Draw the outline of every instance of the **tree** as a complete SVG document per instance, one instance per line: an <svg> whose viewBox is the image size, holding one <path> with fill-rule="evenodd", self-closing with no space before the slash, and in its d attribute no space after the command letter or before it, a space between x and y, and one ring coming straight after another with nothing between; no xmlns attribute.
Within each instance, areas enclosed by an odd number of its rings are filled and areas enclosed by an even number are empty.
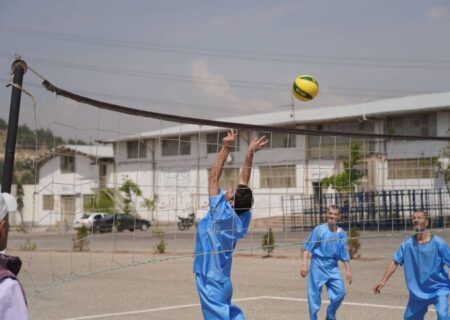
<svg viewBox="0 0 450 320"><path fill-rule="evenodd" d="M152 214L152 220L153 222L154 218L153 214L155 210L156 206L156 196L153 200L147 199L149 198L144 198L144 200L143 204Z"/></svg>
<svg viewBox="0 0 450 320"><path fill-rule="evenodd" d="M34 184L35 182L35 178L32 172L30 172L26 171L26 173L25 171L21 177L20 182L22 184Z"/></svg>
<svg viewBox="0 0 450 320"><path fill-rule="evenodd" d="M343 166L344 170L342 173L323 178L321 181L321 187L327 187L332 185L338 192L353 191L355 186L357 185L360 179L364 177L364 172L355 167L362 158L361 149L361 143L352 142L350 146L350 159L343 162Z"/></svg>
<svg viewBox="0 0 450 320"><path fill-rule="evenodd" d="M83 207L84 207L84 211L89 212L96 212L115 213L115 204L113 199L111 198L110 193L107 189L102 189L96 191L93 198L91 200L85 201Z"/></svg>
<svg viewBox="0 0 450 320"><path fill-rule="evenodd" d="M138 185L132 180L127 176L126 176L124 181L122 185L118 190L125 193L125 198L124 202L125 204L124 213L126 214L130 214L131 209L132 195L134 192L135 196L142 196L142 192Z"/></svg>
<svg viewBox="0 0 450 320"><path fill-rule="evenodd" d="M7 129L7 124L5 120L1 118L0 119L0 129Z"/></svg>
<svg viewBox="0 0 450 320"><path fill-rule="evenodd" d="M16 196L17 206L17 210L20 216L21 220L21 224L24 225L23 211L22 213L22 211L24 207L23 196L24 198L24 192L23 187L21 183L18 183L16 189Z"/></svg>

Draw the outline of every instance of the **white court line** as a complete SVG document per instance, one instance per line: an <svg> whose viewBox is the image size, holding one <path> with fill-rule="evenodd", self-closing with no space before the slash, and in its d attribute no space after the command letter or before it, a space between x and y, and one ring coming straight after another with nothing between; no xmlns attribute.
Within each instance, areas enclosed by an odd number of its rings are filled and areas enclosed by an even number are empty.
<svg viewBox="0 0 450 320"><path fill-rule="evenodd" d="M78 320L97 319L102 318L128 315L144 313L148 313L162 311L181 309L185 308L200 307L199 303L195 304L191 304L172 306L149 309L139 310L126 312L103 314L95 315L72 318L66 318L61 320ZM307 302L307 299L299 298L282 297L270 296L256 296L258 297L253 297L237 299L233 299L233 302L257 300L267 299L272 300L279 300L301 302ZM347 302L343 302L342 305L354 306L367 307L389 309L394 309L403 310L406 308L403 306L396 306L379 304L359 303ZM325 304L329 304L329 300L324 300L323 303ZM435 312L435 309L429 309L429 311Z"/></svg>
<svg viewBox="0 0 450 320"><path fill-rule="evenodd" d="M186 308L196 307L200 307L199 303L195 304L192 304L173 306L156 308L152 309L139 310L126 312L114 313L96 315L79 317L73 318L66 318L61 320L76 320L95 319L107 317L119 316L135 314L143 313L147 313L161 311L172 310ZM268 298L264 296L259 296L261 297L253 297L237 299L233 299L233 301L239 302L240 301L245 301L258 300L266 298Z"/></svg>
<svg viewBox="0 0 450 320"><path fill-rule="evenodd" d="M343 302L343 305L354 306L371 307L376 308L391 309L395 309L404 310L407 308L403 306L396 306L379 304L359 303L347 302ZM283 300L292 301L303 302L307 302L307 299L298 298L280 297L269 296L261 297L261 298L265 298L275 300ZM331 303L327 300L322 301L325 305ZM435 309L431 308L430 307L429 311L435 312Z"/></svg>

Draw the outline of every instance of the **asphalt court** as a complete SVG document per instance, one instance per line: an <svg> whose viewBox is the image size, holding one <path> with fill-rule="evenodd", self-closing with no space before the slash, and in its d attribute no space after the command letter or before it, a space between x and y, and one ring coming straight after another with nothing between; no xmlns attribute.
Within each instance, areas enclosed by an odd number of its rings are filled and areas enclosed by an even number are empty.
<svg viewBox="0 0 450 320"><path fill-rule="evenodd" d="M202 319L192 271L193 257L187 254L182 257L173 258L185 250L178 250L176 242L169 242L167 255L158 255L148 252L97 252L69 253L61 251L38 251L31 254L19 251L10 253L20 255L25 263L20 278L29 298L29 303L32 319L186 319ZM300 261L299 246L295 244L276 248L274 257L264 259L262 252L254 249L261 239L256 234L240 243L234 259L232 276L234 289L234 302L243 309L248 319L309 319L306 297L306 280L299 276ZM362 240L361 259L352 261L354 281L347 289L347 296L338 313L338 319L379 319L383 320L401 319L408 296L403 277L403 269L399 268L379 296L372 293L372 288L381 277L393 251L398 247L404 236L391 237L373 233L363 235L372 238ZM90 275L65 282L59 281L69 274L77 275L86 274ZM327 301L325 289L323 295L324 302L318 318L324 320ZM59 284L33 297L36 287L44 288L50 284ZM435 313L430 309L425 319L436 319ZM190 240L183 239L178 246L187 248ZM448 241L448 231L438 233ZM284 239L295 239L296 235L291 234ZM98 272L109 268L115 271ZM155 256L159 261L151 262Z"/></svg>

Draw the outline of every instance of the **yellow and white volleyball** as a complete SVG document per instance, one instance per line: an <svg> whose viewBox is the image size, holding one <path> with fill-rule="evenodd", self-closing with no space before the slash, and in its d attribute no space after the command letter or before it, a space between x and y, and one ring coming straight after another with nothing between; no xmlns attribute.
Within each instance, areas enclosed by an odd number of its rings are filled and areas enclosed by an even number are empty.
<svg viewBox="0 0 450 320"><path fill-rule="evenodd" d="M293 96L302 101L309 101L313 99L317 94L319 90L319 86L315 78L309 75L299 75L295 80L293 84L292 90Z"/></svg>

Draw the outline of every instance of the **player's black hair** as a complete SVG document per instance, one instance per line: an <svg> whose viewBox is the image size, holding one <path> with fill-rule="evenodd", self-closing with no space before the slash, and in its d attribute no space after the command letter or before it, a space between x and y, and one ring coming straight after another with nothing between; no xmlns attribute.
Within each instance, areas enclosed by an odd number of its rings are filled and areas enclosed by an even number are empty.
<svg viewBox="0 0 450 320"><path fill-rule="evenodd" d="M241 184L239 184L236 189L234 197L234 208L237 214L239 215L251 209L253 204L253 195L252 191L248 186Z"/></svg>

